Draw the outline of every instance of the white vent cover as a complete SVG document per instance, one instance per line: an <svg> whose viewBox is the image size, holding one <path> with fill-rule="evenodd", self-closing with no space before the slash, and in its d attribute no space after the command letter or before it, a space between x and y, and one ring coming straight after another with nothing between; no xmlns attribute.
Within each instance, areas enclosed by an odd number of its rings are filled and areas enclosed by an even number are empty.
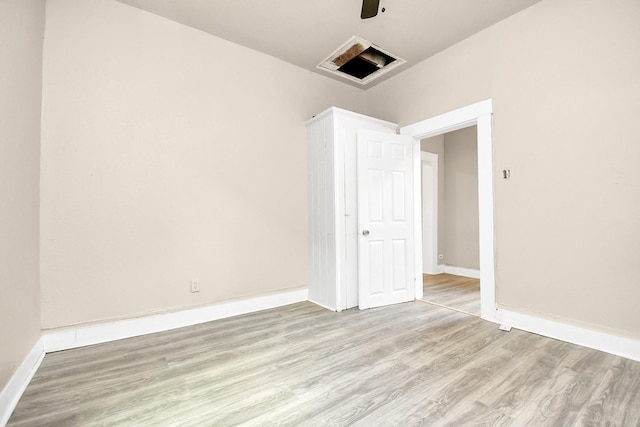
<svg viewBox="0 0 640 427"><path fill-rule="evenodd" d="M372 81L405 63L406 61L384 50L370 42L354 35L316 67L364 85Z"/></svg>

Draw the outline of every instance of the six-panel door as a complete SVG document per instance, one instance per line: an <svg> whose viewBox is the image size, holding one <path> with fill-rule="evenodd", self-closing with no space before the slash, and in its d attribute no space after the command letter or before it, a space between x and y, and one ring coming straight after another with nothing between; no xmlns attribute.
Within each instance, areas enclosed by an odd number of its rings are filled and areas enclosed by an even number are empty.
<svg viewBox="0 0 640 427"><path fill-rule="evenodd" d="M363 130L358 130L357 155L358 195L358 253L359 307L362 309L409 301L415 298L414 250L413 167L413 140L409 137Z"/></svg>

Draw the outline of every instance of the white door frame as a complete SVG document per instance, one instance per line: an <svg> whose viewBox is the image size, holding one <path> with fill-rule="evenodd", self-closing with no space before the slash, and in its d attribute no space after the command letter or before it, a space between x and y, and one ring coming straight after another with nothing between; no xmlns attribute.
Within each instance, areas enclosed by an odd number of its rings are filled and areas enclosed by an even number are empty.
<svg viewBox="0 0 640 427"><path fill-rule="evenodd" d="M421 218L421 186L420 169L421 171L420 140L475 125L477 126L478 150L478 182L479 216L480 266L480 280L481 318L497 323L496 314L495 253L494 218L494 205L492 139L492 99L483 101L400 128L400 134L410 136L416 140L414 151L414 179L417 184L414 192L416 213L414 218ZM415 278L422 278L422 230L421 221L416 221L415 228L416 237L415 258ZM416 298L423 298L423 287L422 280L416 280Z"/></svg>
<svg viewBox="0 0 640 427"><path fill-rule="evenodd" d="M421 202L423 206L427 205L431 211L432 224L425 224L422 221L423 229L421 239L424 249L424 232L426 231L429 236L429 246L431 250L431 256L427 257L425 253L429 252L424 250L423 251L423 268L423 273L430 274L437 274L438 266L438 172L438 155L433 153L421 151ZM428 199L425 198L424 178L424 165L431 165L431 179L432 185L427 194ZM432 268L426 268L430 263Z"/></svg>

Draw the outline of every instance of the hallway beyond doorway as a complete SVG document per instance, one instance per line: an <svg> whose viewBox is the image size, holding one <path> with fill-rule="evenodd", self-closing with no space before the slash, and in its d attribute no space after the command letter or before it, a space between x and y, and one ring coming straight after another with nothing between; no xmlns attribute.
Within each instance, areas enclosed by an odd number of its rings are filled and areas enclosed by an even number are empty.
<svg viewBox="0 0 640 427"><path fill-rule="evenodd" d="M468 314L476 316L480 316L480 281L477 279L443 273L435 275L423 274L423 286L424 292L423 301L448 308Z"/></svg>

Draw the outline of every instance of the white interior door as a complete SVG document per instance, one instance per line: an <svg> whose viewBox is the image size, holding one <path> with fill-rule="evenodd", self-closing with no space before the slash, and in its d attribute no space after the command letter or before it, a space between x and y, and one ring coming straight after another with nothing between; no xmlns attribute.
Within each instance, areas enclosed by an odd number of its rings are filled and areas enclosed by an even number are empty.
<svg viewBox="0 0 640 427"><path fill-rule="evenodd" d="M358 196L358 260L359 306L362 309L415 300L415 280L414 255L415 247L414 224L414 208L413 141L411 137L376 132L358 129L357 154Z"/></svg>

